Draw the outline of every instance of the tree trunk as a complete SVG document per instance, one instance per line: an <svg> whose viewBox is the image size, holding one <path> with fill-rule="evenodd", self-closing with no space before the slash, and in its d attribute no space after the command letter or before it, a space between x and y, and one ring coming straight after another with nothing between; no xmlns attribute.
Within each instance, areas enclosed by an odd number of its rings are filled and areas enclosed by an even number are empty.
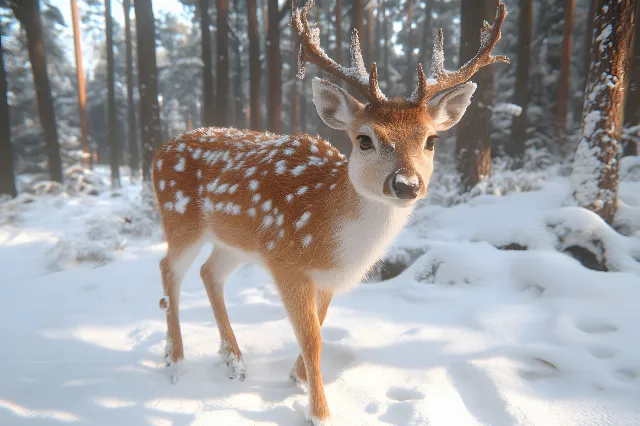
<svg viewBox="0 0 640 426"><path fill-rule="evenodd" d="M78 104L80 123L82 148L84 153L83 164L86 168L91 168L91 157L88 139L88 125L86 105L86 93L82 57L80 28L79 23L79 13L77 4L77 0L71 0L72 23L73 27L77 84L78 88L77 93Z"/></svg>
<svg viewBox="0 0 640 426"><path fill-rule="evenodd" d="M640 124L640 25L636 21L632 55L630 60L629 89L626 94L624 122L632 126Z"/></svg>
<svg viewBox="0 0 640 426"><path fill-rule="evenodd" d="M522 107L521 115L513 117L512 126L512 138L511 142L507 147L509 155L515 158L517 163L519 164L525 151L525 143L527 139L527 128L528 124L527 115L529 99L529 84L530 80L529 73L532 52L531 45L533 28L534 12L534 0L520 0L520 6L519 37L518 42L515 90L514 103Z"/></svg>
<svg viewBox="0 0 640 426"><path fill-rule="evenodd" d="M0 30L0 194L7 194L14 198L17 194L15 179L14 162L13 149L11 141L11 125L8 101L8 86L4 63L4 52L2 46L2 33Z"/></svg>
<svg viewBox="0 0 640 426"><path fill-rule="evenodd" d="M142 155L143 177L144 181L150 181L153 156L162 143L161 128L159 113L156 57L155 46L155 25L152 4L151 0L134 0L136 19L138 70L138 81L140 97L140 114L142 145Z"/></svg>
<svg viewBox="0 0 640 426"><path fill-rule="evenodd" d="M390 90L392 84L390 74L390 62L389 58L390 54L389 49L389 44L388 17L386 12L387 8L387 0L382 0L383 5L382 10L383 15L382 18L383 56L383 62L384 74L383 79L385 83L384 89L388 91Z"/></svg>
<svg viewBox="0 0 640 426"><path fill-rule="evenodd" d="M474 81L479 85L465 114L457 126L456 143L456 153L457 167L461 177L461 182L464 189L469 190L489 175L491 168L491 110L493 102L493 67L485 67L475 74ZM497 5L497 0L475 0L461 2L461 34L460 65L464 64L477 53L480 45L479 32L484 20L491 22L494 18Z"/></svg>
<svg viewBox="0 0 640 426"><path fill-rule="evenodd" d="M243 70L241 56L241 47L239 38L235 38L234 41L234 97L233 101L235 116L233 123L234 126L241 129L245 129L247 125L243 111ZM234 24L236 29L240 29L240 22L239 18L240 14L239 0L234 0L233 4L234 10Z"/></svg>
<svg viewBox="0 0 640 426"><path fill-rule="evenodd" d="M583 112L583 134L574 161L571 179L574 198L578 205L593 211L604 219L607 223L612 224L618 205L619 161L621 156L620 135L623 120L624 102L630 58L629 53L632 48L633 34L637 11L637 2L633 0L598 0L594 25L595 30L591 53L591 64Z"/></svg>
<svg viewBox="0 0 640 426"><path fill-rule="evenodd" d="M201 52L203 63L203 110L202 115L203 125L207 127L214 125L215 121L214 88L212 69L211 44L209 5L209 0L199 0L200 23L201 35Z"/></svg>
<svg viewBox="0 0 640 426"><path fill-rule="evenodd" d="M116 134L116 128L117 124L116 117L115 90L114 60L113 53L113 38L111 8L111 0L105 0L106 47L107 55L107 118L109 149L109 154L111 173L111 184L113 189L118 189L121 187L120 182L119 163L120 155L119 143Z"/></svg>
<svg viewBox="0 0 640 426"><path fill-rule="evenodd" d="M342 31L343 23L342 25L343 8L343 4L342 0L336 0L335 19L336 50L335 54L336 62L341 65L346 65L342 63L343 58L343 36Z"/></svg>
<svg viewBox="0 0 640 426"><path fill-rule="evenodd" d="M363 46L364 28L364 0L353 0L352 4L351 15L351 27L352 31L357 29L360 45ZM365 64L367 64L369 60L369 57L364 57Z"/></svg>
<svg viewBox="0 0 640 426"><path fill-rule="evenodd" d="M406 14L407 18L406 22L407 34L406 59L406 64L407 66L405 76L405 84L407 87L407 91L413 91L413 85L412 85L414 78L417 74L413 66L413 36L412 32L413 6L413 0L407 0L407 10Z"/></svg>
<svg viewBox="0 0 640 426"><path fill-rule="evenodd" d="M291 115L291 125L290 131L291 133L300 131L300 104L299 81L297 77L297 67L299 44L295 39L296 36L292 34L291 69L290 81L291 87Z"/></svg>
<svg viewBox="0 0 640 426"><path fill-rule="evenodd" d="M268 118L267 129L275 133L281 133L281 69L282 65L281 61L280 40L279 15L278 0L268 0L268 15L267 60L268 82L268 105L267 112Z"/></svg>
<svg viewBox="0 0 640 426"><path fill-rule="evenodd" d="M43 131L46 145L48 164L51 180L63 183L62 167L53 102L47 69L46 58L46 52L40 16L39 0L24 0L12 3L13 10L26 32L29 58L31 64L33 81L35 87L38 113Z"/></svg>
<svg viewBox="0 0 640 426"><path fill-rule="evenodd" d="M432 22L431 18L432 10L432 6L433 0L427 0L426 5L424 11L424 18L421 26L422 28L422 33L420 45L419 62L424 66L430 58L430 51L434 40L432 38Z"/></svg>
<svg viewBox="0 0 640 426"><path fill-rule="evenodd" d="M249 43L250 90L250 127L254 130L262 130L261 96L261 92L260 82L261 78L260 65L260 40L256 0L247 0Z"/></svg>
<svg viewBox="0 0 640 426"><path fill-rule="evenodd" d="M230 123L229 117L232 106L230 105L228 96L229 88L229 63L228 40L229 27L228 22L228 0L216 0L217 14L216 22L217 24L217 44L216 57L217 61L216 74L216 124L220 126L228 126Z"/></svg>
<svg viewBox="0 0 640 426"><path fill-rule="evenodd" d="M137 133L135 113L134 91L133 70L132 40L131 31L130 11L131 5L131 0L123 0L125 33L126 65L127 101L127 123L129 155L130 178L133 183L138 179L140 172L140 163L138 147Z"/></svg>
<svg viewBox="0 0 640 426"><path fill-rule="evenodd" d="M567 117L570 88L570 75L571 57L572 37L574 17L575 0L565 0L565 11L564 34L560 74L558 84L558 99L556 107L556 134L558 142L562 143L565 141L567 129Z"/></svg>
<svg viewBox="0 0 640 426"><path fill-rule="evenodd" d="M376 51L374 47L374 10L372 2L368 6L366 13L367 16L365 34L365 57L369 62L367 63L372 63L376 61L375 58Z"/></svg>

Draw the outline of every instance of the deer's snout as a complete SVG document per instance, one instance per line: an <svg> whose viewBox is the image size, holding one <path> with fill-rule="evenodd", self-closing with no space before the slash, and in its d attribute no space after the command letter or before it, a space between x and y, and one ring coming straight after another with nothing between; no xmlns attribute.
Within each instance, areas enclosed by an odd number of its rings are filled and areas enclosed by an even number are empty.
<svg viewBox="0 0 640 426"><path fill-rule="evenodd" d="M419 177L415 174L409 174L403 173L403 170L398 170L391 175L390 178L391 186L396 196L400 199L416 199L419 193L421 184Z"/></svg>

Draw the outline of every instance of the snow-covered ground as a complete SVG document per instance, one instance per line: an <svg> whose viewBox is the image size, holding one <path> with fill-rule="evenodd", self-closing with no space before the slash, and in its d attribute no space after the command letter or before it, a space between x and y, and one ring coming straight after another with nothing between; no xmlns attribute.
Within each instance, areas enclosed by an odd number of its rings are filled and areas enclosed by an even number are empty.
<svg viewBox="0 0 640 426"><path fill-rule="evenodd" d="M367 283L334 298L324 326L323 373L328 400L335 425L640 425L640 178L627 160L621 192L623 203L618 234L590 212L565 205L570 192L567 179L549 174L536 191L497 196L482 195L451 207L423 204L391 252L387 269L398 262L413 263L400 275L380 283ZM217 354L219 340L208 300L195 265L187 275L182 290L181 317L188 372L174 385L163 367L164 316L157 303L162 294L158 263L165 249L160 230L144 215L137 186L126 186L118 196L43 196L0 204L0 425L55 424L128 425L304 425L305 393L290 382L287 375L300 351L268 274L250 265L234 273L225 289L230 317L249 368L245 382L230 381ZM593 262L616 272L590 271L566 253L579 244L594 251Z"/></svg>

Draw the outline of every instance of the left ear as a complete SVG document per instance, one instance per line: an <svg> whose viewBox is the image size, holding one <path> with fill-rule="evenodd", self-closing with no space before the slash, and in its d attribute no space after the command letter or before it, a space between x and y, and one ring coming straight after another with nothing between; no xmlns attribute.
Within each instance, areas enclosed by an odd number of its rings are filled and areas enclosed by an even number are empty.
<svg viewBox="0 0 640 426"><path fill-rule="evenodd" d="M476 83L467 82L446 90L438 94L426 103L426 108L436 131L442 131L447 130L459 122L471 102L471 98L477 87Z"/></svg>

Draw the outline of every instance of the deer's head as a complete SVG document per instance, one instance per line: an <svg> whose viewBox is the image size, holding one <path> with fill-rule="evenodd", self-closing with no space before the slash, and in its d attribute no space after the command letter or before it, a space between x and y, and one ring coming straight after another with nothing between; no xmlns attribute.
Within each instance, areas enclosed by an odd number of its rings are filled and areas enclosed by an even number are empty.
<svg viewBox="0 0 640 426"><path fill-rule="evenodd" d="M313 80L313 101L322 120L330 127L347 132L353 144L349 165L349 176L356 190L363 196L399 206L410 205L416 200L425 197L433 169L434 148L439 132L449 129L459 122L470 103L477 84L468 81L481 67L498 62L509 63L509 59L503 56L492 56L491 52L500 38L502 25L506 16L504 4L499 4L494 25L484 24L481 33L481 46L475 57L455 72L444 69L443 41L442 30L434 44L431 71L427 78L419 64L418 68L418 87L409 98L387 99L379 88L376 64L367 72L362 57L357 34L355 30L351 42L352 67L343 67L329 58L319 45L319 28L309 25L306 15L313 4L312 0L300 11L297 6L297 0L293 0L291 23L301 40L298 77L304 77L306 63L313 63L331 75L345 82L365 97L366 103L360 102L343 89L325 80L317 78Z"/></svg>

